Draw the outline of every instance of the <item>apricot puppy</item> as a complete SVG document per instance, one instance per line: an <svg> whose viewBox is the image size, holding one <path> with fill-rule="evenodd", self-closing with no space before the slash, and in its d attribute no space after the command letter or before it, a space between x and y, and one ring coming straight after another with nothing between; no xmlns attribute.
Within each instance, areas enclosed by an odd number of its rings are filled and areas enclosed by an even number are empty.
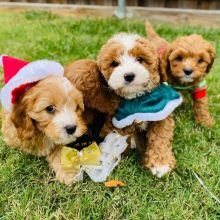
<svg viewBox="0 0 220 220"><path fill-rule="evenodd" d="M121 98L131 99L140 96L147 91L151 91L160 84L160 76L158 70L158 60L157 53L153 45L147 40L138 35L122 34L118 34L109 40L101 48L97 61L87 60L81 60L73 62L65 68L65 75L83 94L85 106L92 111L106 113L106 120L100 135L104 135L116 128L112 125L112 119L119 106ZM171 170L175 165L175 159L172 150L172 144L174 125L172 115L169 115L166 119L156 122L142 123L137 126L135 123L124 128L118 128L117 131L123 135L134 136L136 140L138 149L145 168L150 169L154 175L161 177Z"/></svg>
<svg viewBox="0 0 220 220"><path fill-rule="evenodd" d="M167 82L171 85L178 90L183 91L188 91L191 93L193 100L193 108L195 121L198 123L208 127L212 127L213 121L208 108L208 96L206 90L207 85L205 79L206 74L210 71L215 58L215 50L212 45L201 36L196 34L191 34L193 35L179 37L171 43L169 43L164 39L157 35L149 22L146 22L146 30L149 40L154 43L157 48L158 54L160 58L160 71L162 76L162 80Z"/></svg>
<svg viewBox="0 0 220 220"><path fill-rule="evenodd" d="M147 40L138 35L122 33L116 35L107 41L106 45L103 45L99 53L98 60L98 66L105 80L109 86L117 95L126 99L133 99L141 96L147 92L150 92L160 84L160 76L158 70L158 60L157 53L153 45ZM160 121L141 122L143 123L134 124L139 136L135 135L138 149L142 158L144 167L150 169L152 173L158 177L161 177L171 170L175 164L175 159L172 150L172 142L174 126L174 121L171 114L168 117Z"/></svg>
<svg viewBox="0 0 220 220"><path fill-rule="evenodd" d="M51 76L40 81L17 99L13 106L12 111L8 112L3 109L2 122L2 131L5 141L8 146L16 148L36 156L45 156L50 166L56 172L56 177L59 181L69 185L74 182L75 173L68 173L64 172L60 163L60 152L62 146L74 141L86 132L86 126L81 116L84 109L82 94L75 88L72 85L65 77Z"/></svg>

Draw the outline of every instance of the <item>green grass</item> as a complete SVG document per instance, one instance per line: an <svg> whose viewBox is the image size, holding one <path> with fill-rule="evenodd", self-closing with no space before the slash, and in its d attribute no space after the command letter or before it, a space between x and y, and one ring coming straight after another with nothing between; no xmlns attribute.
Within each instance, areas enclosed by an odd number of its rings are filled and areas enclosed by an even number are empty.
<svg viewBox="0 0 220 220"><path fill-rule="evenodd" d="M175 115L176 123L175 137L173 146L177 162L176 169L167 177L160 179L153 177L150 173L143 170L139 163L135 151L128 159L124 158L109 178L123 180L127 185L123 188L109 189L104 187L102 183L94 183L87 178L71 187L66 186L54 181L54 176L43 157L39 159L7 147L0 137L0 220L17 219L143 219L191 219L195 220L206 219L220 219L220 207L203 189L193 175L192 171L198 173L208 188L220 198L220 96L219 92L220 84L220 59L217 58L213 68L207 79L209 86L208 91L210 99L210 109L215 120L215 125L211 130L194 124L189 98L183 106L178 109ZM17 14L0 14L0 52L6 54L30 61L44 58L56 60L64 64L73 59L88 58L96 58L100 46L112 35L121 31L127 31L145 35L144 23L140 20L119 21L115 19L98 20L90 18L81 19L69 18L64 18L48 13L29 12ZM197 28L189 27L173 27L164 25L156 26L156 31L168 40L172 40L177 36L193 33L199 33L212 42L217 49L217 54L220 55L220 29Z"/></svg>

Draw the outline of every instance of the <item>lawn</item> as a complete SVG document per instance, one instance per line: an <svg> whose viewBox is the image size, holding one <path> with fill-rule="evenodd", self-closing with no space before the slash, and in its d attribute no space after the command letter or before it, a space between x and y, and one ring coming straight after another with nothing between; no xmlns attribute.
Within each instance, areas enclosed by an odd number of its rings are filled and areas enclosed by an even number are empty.
<svg viewBox="0 0 220 220"><path fill-rule="evenodd" d="M126 186L122 188L111 189L105 188L102 183L94 183L88 177L71 187L66 186L54 181L54 174L50 171L44 158L37 158L9 148L5 144L0 137L0 220L19 219L127 219L191 219L195 220L206 219L220 219L220 207L201 186L193 174L193 171L197 173L207 186L216 196L220 197L220 88L220 59L217 58L211 72L207 78L209 86L208 91L210 99L210 109L215 121L215 126L211 130L194 124L189 98L177 111L175 115L176 124L175 137L173 146L177 162L176 168L169 176L159 179L142 169L138 162L136 152L132 153L128 158L124 158L119 165L109 177L109 179L118 179L125 182ZM65 64L71 60L83 58L91 58L95 59L101 46L110 36L120 31L133 32L145 36L144 24L143 20L135 20L119 21L115 19L109 19L99 20L91 18L80 19L59 17L50 13L28 12L13 14L5 13L0 15L0 52L9 55L30 61L44 58L53 59ZM157 32L167 39L172 40L177 36L194 33L201 34L217 48L217 54L220 55L220 29L196 28L185 26L172 27L165 25L155 25Z"/></svg>

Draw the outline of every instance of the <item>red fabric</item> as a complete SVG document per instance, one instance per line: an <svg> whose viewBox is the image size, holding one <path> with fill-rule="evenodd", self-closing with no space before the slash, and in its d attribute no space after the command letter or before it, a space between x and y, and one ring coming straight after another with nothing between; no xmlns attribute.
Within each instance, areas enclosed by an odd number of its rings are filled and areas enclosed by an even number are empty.
<svg viewBox="0 0 220 220"><path fill-rule="evenodd" d="M198 92L202 90L206 90L207 86L208 85L204 85L204 86L196 88L191 92L194 93Z"/></svg>
<svg viewBox="0 0 220 220"><path fill-rule="evenodd" d="M167 45L163 45L162 47L157 50L158 55L159 59L160 57L161 59L163 54L167 48Z"/></svg>
<svg viewBox="0 0 220 220"><path fill-rule="evenodd" d="M191 93L193 99L195 100L200 99L206 96L207 94L206 89L202 89L204 90L201 90L194 92Z"/></svg>
<svg viewBox="0 0 220 220"><path fill-rule="evenodd" d="M3 54L2 60L4 71L4 80L5 84L14 76L15 76L20 69L28 64L29 62L24 61L14 58L8 56L4 56Z"/></svg>
<svg viewBox="0 0 220 220"><path fill-rule="evenodd" d="M11 103L13 104L15 103L18 97L22 95L33 86L38 82L32 82L34 83L29 83L21 85L13 90L11 96L12 94Z"/></svg>

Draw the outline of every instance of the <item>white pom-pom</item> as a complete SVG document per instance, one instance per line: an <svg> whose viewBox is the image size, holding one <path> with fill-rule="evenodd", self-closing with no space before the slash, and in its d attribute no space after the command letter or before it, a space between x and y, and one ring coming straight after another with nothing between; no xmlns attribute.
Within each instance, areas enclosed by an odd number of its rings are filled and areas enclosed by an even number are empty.
<svg viewBox="0 0 220 220"><path fill-rule="evenodd" d="M7 55L2 54L1 56L0 54L0 66L4 67L3 66L3 57Z"/></svg>

